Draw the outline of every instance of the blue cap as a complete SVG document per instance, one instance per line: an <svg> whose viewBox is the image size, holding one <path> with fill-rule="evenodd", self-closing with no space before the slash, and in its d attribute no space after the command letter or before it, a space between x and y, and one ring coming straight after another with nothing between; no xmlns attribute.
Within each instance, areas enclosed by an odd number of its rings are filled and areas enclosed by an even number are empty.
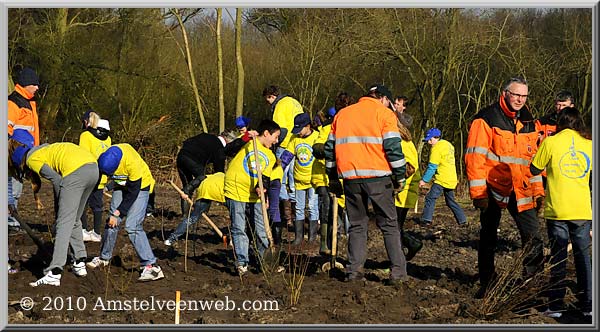
<svg viewBox="0 0 600 332"><path fill-rule="evenodd" d="M431 138L436 137L441 137L441 131L437 128L432 128L428 130L427 131L425 137L423 140L425 142L429 141Z"/></svg>
<svg viewBox="0 0 600 332"><path fill-rule="evenodd" d="M248 126L250 122L250 119L244 116L240 116L235 119L235 124L237 128L249 127Z"/></svg>
<svg viewBox="0 0 600 332"><path fill-rule="evenodd" d="M99 156L98 162L98 166L101 173L109 176L114 174L119 165L123 155L122 150L116 146L112 146Z"/></svg>
<svg viewBox="0 0 600 332"><path fill-rule="evenodd" d="M303 113L296 115L294 119L294 126L292 129L292 133L294 134L298 134L305 126L309 125L311 121L309 113L303 112Z"/></svg>
<svg viewBox="0 0 600 332"><path fill-rule="evenodd" d="M335 106L334 108L333 106L328 109L327 113L329 117L333 117L336 113L337 112L335 108Z"/></svg>
<svg viewBox="0 0 600 332"><path fill-rule="evenodd" d="M34 143L34 139L32 135L27 130L23 129L15 129L12 136L10 138L22 144L21 146L17 147L11 156L11 159L16 167L22 164L23 159L28 151L33 147Z"/></svg>

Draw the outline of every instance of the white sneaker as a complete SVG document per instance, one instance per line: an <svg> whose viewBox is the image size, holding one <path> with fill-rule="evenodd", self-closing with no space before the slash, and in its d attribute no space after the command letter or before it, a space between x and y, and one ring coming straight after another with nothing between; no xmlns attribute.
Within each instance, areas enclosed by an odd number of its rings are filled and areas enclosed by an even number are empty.
<svg viewBox="0 0 600 332"><path fill-rule="evenodd" d="M591 317L592 316L592 312L591 311L589 312L583 312L583 315L587 317Z"/></svg>
<svg viewBox="0 0 600 332"><path fill-rule="evenodd" d="M245 275L248 271L248 267L245 265L239 265L238 264L237 269L239 276L241 276Z"/></svg>
<svg viewBox="0 0 600 332"><path fill-rule="evenodd" d="M93 230L88 232L90 240L88 241L93 242L101 242L101 235L97 233Z"/></svg>
<svg viewBox="0 0 600 332"><path fill-rule="evenodd" d="M164 245L168 246L172 246L173 245L173 241L171 239L167 239L164 241Z"/></svg>
<svg viewBox="0 0 600 332"><path fill-rule="evenodd" d="M83 229L82 232L83 241L86 242L92 241L91 240L91 236L90 232L86 231L88 230Z"/></svg>
<svg viewBox="0 0 600 332"><path fill-rule="evenodd" d="M41 285L45 285L60 286L60 280L62 275L61 274L55 275L50 271L45 276L34 282L28 284L32 287L36 287Z"/></svg>
<svg viewBox="0 0 600 332"><path fill-rule="evenodd" d="M94 257L91 261L86 264L86 266L93 269L98 267L101 266L107 266L109 265L109 261L101 259L100 257Z"/></svg>
<svg viewBox="0 0 600 332"><path fill-rule="evenodd" d="M72 270L75 275L79 277L85 277L87 274L86 265L83 261L72 265Z"/></svg>
<svg viewBox="0 0 600 332"><path fill-rule="evenodd" d="M146 266L145 266L139 278L137 279L140 281L151 281L158 280L164 278L164 275L161 268L157 265L148 265Z"/></svg>
<svg viewBox="0 0 600 332"><path fill-rule="evenodd" d="M548 309L542 313L544 316L552 318L558 318L562 317L562 311L555 311Z"/></svg>

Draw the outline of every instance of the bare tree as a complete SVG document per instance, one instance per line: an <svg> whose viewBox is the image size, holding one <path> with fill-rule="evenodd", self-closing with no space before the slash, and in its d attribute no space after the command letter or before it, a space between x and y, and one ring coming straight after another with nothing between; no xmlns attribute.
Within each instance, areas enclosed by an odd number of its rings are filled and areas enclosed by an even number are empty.
<svg viewBox="0 0 600 332"><path fill-rule="evenodd" d="M243 8L236 8L235 35L235 51L236 57L237 79L236 111L236 116L240 116L243 114L244 96L244 83L245 75L243 63L242 58L242 16Z"/></svg>
<svg viewBox="0 0 600 332"><path fill-rule="evenodd" d="M219 118L219 132L224 131L225 125L225 118L224 95L223 72L223 60L222 41L221 37L222 23L222 15L223 11L222 8L217 8L216 35L217 57L217 65L218 87L218 96Z"/></svg>

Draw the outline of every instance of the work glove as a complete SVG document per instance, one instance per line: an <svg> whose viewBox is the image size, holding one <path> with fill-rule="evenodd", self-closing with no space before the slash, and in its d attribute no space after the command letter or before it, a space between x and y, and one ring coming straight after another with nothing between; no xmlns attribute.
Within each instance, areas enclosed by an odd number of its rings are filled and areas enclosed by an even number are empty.
<svg viewBox="0 0 600 332"><path fill-rule="evenodd" d="M483 210L487 209L488 205L488 198L477 198L479 199L474 199L473 202L474 207L483 211Z"/></svg>
<svg viewBox="0 0 600 332"><path fill-rule="evenodd" d="M397 180L393 180L394 192L394 196L400 193L404 188L406 180L403 178L404 179Z"/></svg>
<svg viewBox="0 0 600 332"><path fill-rule="evenodd" d="M538 212L543 209L545 201L545 197L543 196L537 196L535 199L535 206L536 212Z"/></svg>
<svg viewBox="0 0 600 332"><path fill-rule="evenodd" d="M13 204L9 204L8 207L9 212L11 216L17 219L19 219L19 216L18 211L15 205Z"/></svg>
<svg viewBox="0 0 600 332"><path fill-rule="evenodd" d="M338 180L330 180L329 185L329 192L336 195L338 197L342 196L343 194L343 187L340 181Z"/></svg>

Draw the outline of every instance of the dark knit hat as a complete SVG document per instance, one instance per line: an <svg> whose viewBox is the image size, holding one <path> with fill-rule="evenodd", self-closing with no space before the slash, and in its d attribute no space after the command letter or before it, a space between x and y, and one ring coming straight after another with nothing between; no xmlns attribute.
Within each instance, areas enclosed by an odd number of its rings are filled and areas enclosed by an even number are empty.
<svg viewBox="0 0 600 332"><path fill-rule="evenodd" d="M21 70L17 79L17 83L22 86L24 87L30 85L39 85L39 78L35 71L32 68L26 67Z"/></svg>

